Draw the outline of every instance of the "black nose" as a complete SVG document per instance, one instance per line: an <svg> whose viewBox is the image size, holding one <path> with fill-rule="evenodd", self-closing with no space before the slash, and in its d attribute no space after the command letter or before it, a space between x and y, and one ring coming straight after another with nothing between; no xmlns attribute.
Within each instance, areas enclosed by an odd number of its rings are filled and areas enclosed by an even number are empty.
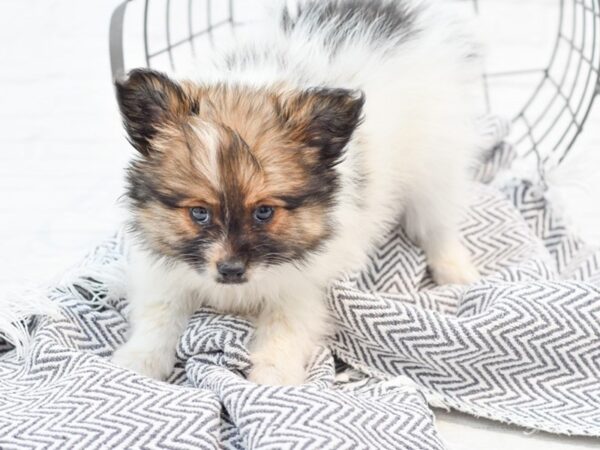
<svg viewBox="0 0 600 450"><path fill-rule="evenodd" d="M245 264L241 261L237 260L230 260L217 263L217 269L221 277L223 282L230 283L240 282L244 281L245 268Z"/></svg>

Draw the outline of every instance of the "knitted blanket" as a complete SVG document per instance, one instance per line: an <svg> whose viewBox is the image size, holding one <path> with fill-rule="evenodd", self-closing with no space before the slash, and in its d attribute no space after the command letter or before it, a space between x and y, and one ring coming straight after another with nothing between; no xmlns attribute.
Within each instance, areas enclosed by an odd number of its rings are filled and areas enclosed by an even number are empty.
<svg viewBox="0 0 600 450"><path fill-rule="evenodd" d="M462 236L483 276L480 282L470 286L436 286L429 277L423 253L398 228L371 257L368 267L333 283L326 298L339 327L336 337L311 360L309 381L303 386L275 387L253 385L242 377L250 365L247 344L252 334L252 325L242 318L203 309L194 315L177 347L177 367L167 383L148 379L109 363L109 356L124 341L127 331L127 303L123 290L126 247L120 234L96 248L69 277L52 289L49 295L61 312L57 315L32 317L27 324L31 342L24 356L0 337L0 448L178 448L290 448L345 449L370 448L445 449L437 433L428 402L504 422L557 433L600 436L600 252L573 236L537 185L514 180L496 187L474 184L471 204L462 221ZM514 156L509 145L497 143L502 131L496 128L488 144L495 149L477 176L490 182L499 166L507 164Z"/></svg>

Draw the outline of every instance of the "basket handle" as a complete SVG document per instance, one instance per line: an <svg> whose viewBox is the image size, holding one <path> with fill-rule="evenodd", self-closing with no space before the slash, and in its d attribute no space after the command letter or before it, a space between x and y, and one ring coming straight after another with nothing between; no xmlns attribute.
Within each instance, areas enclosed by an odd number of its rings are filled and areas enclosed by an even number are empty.
<svg viewBox="0 0 600 450"><path fill-rule="evenodd" d="M125 74L125 69L123 45L123 27L126 8L130 0L125 0L114 10L110 20L109 39L110 62L113 81L124 76Z"/></svg>

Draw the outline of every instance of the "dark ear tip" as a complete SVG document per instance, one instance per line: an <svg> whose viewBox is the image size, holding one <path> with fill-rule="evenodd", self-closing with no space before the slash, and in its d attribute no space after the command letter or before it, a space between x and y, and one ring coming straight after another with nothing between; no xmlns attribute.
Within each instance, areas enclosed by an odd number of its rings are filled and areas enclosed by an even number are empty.
<svg viewBox="0 0 600 450"><path fill-rule="evenodd" d="M134 88L141 85L147 84L151 82L167 82L170 80L166 74L149 68L134 68L126 74L116 77L115 82L114 81L116 87L130 87Z"/></svg>
<svg viewBox="0 0 600 450"><path fill-rule="evenodd" d="M363 108L366 101L366 97L365 92L359 89L349 91L349 96L353 104L353 108L359 116Z"/></svg>
<svg viewBox="0 0 600 450"><path fill-rule="evenodd" d="M364 91L360 89L350 89L338 88L333 90L326 89L323 91L326 96L330 96L338 101L340 105L345 105L350 108L346 111L351 112L355 112L359 114L361 112L365 102L366 98Z"/></svg>
<svg viewBox="0 0 600 450"><path fill-rule="evenodd" d="M346 117L354 127L360 123L364 105L366 101L366 96L363 90L357 89L341 89L338 93L341 101L342 109L346 112Z"/></svg>
<svg viewBox="0 0 600 450"><path fill-rule="evenodd" d="M357 110L361 110L364 105L366 98L364 91L357 89L350 89L348 90L344 90L344 94L345 98L348 103L347 104L351 105L353 109Z"/></svg>
<svg viewBox="0 0 600 450"><path fill-rule="evenodd" d="M147 69L139 68L135 68L137 69L133 69L127 73L121 74L115 78L114 82L116 86L124 86L132 82L132 81L139 80Z"/></svg>
<svg viewBox="0 0 600 450"><path fill-rule="evenodd" d="M366 95L364 91L360 89L356 89L351 91L351 96L361 107L365 105L364 104L366 100Z"/></svg>

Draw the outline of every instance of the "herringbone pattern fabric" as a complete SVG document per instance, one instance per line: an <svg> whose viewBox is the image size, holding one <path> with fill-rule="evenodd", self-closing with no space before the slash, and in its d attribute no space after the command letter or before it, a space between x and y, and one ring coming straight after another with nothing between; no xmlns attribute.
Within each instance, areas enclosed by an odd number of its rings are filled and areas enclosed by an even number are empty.
<svg viewBox="0 0 600 450"><path fill-rule="evenodd" d="M484 278L478 284L465 287L434 286L430 283L422 252L397 231L374 256L367 270L333 286L329 300L340 330L332 347L340 358L374 376L406 376L451 407L480 416L553 432L590 435L600 435L600 317L599 254L568 233L561 219L552 212L539 189L524 182L506 187L503 193L481 186L463 222L463 240L474 256Z"/></svg>
<svg viewBox="0 0 600 450"><path fill-rule="evenodd" d="M377 392L366 392L348 383L343 390L335 387L333 357L327 348L314 357L308 385L297 387L274 387L258 386L244 380L239 374L250 365L245 344L253 331L248 321L231 316L222 316L204 309L195 315L180 342L178 350L179 364L184 370L176 370L169 384L148 379L112 365L107 359L116 345L123 341L127 325L121 314L125 302L118 298L106 298L99 304L89 303L83 286L55 294L64 316L58 320L43 319L36 327L32 346L25 361L17 361L13 352L7 352L0 359L0 448L80 448L171 448L175 449L260 448L350 449L361 448L443 449L433 425L433 417L420 393L402 386L381 387Z"/></svg>

